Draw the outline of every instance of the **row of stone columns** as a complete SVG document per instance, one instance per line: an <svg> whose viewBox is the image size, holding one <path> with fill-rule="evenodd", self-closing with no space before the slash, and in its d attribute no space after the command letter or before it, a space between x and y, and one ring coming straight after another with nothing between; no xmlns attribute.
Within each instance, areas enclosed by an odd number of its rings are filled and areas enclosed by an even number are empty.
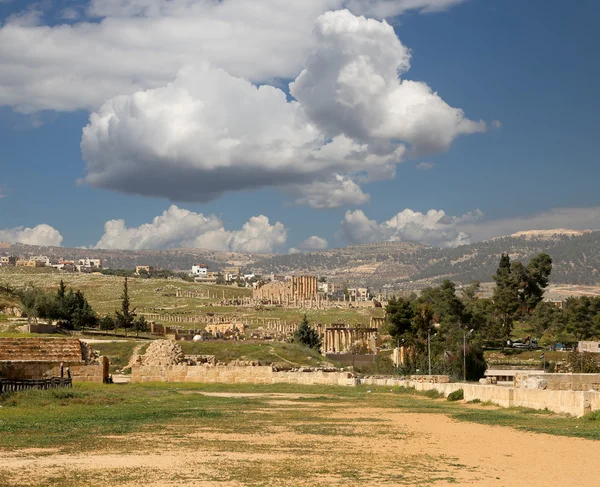
<svg viewBox="0 0 600 487"><path fill-rule="evenodd" d="M324 332L322 332L323 346L324 353L344 353L353 345L358 342L366 342L368 346L368 341L374 337L377 331L376 329L344 328L325 328Z"/></svg>

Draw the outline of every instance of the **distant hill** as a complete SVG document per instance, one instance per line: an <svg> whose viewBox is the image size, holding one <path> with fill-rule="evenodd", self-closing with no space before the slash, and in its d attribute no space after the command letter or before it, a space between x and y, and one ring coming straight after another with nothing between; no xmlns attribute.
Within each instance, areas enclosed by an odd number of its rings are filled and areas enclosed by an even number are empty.
<svg viewBox="0 0 600 487"><path fill-rule="evenodd" d="M152 265L160 268L177 269L190 269L194 263L206 263L211 269L219 270L228 265L240 265L246 272L287 274L294 272L326 275L335 281L356 285L367 285L377 289L388 287L411 289L424 287L447 278L460 283L468 283L475 279L484 282L492 281L501 252L508 252L512 259L525 261L541 252L547 252L554 260L552 283L569 284L600 285L600 231L576 231L554 230L523 232L509 236L451 249L442 249L409 242L391 242L350 246L337 249L287 255L251 255L242 253L220 252L198 249L151 250L137 251L74 249L30 246L19 244L0 246L0 255L44 255L74 259L88 257L97 257L105 260L105 265L114 268L132 268L136 265Z"/></svg>

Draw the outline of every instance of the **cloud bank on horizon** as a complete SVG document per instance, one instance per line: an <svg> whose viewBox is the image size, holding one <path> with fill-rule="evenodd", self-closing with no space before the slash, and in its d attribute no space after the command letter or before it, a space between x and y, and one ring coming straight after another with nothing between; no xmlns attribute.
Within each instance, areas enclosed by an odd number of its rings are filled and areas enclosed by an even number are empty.
<svg viewBox="0 0 600 487"><path fill-rule="evenodd" d="M521 218L511 219L485 220L482 212L477 210L458 216L447 215L443 210L430 210L426 213L405 209L381 223L368 218L362 210L346 211L338 233L342 244L357 244L402 241L411 241L437 247L450 248L508 235L527 230L548 230L557 229L590 230L598 229L600 218L600 207L587 208L560 208ZM128 227L123 219L105 222L103 235L93 248L106 249L140 250L144 249L199 248L218 251L230 251L250 253L284 253L288 238L288 229L280 222L271 223L265 215L253 216L237 230L226 230L222 220L214 215L205 216L173 205L149 223L143 224L138 227ZM16 242L33 245L60 246L63 238L59 231L49 225L41 224L33 228L19 228L0 230L0 242ZM329 242L321 237L313 235L287 250L291 253L317 251L329 248Z"/></svg>
<svg viewBox="0 0 600 487"><path fill-rule="evenodd" d="M0 229L0 242L19 243L30 245L49 246L60 246L63 240L63 237L58 230L46 224L41 224L32 228L18 227L10 229Z"/></svg>
<svg viewBox="0 0 600 487"><path fill-rule="evenodd" d="M271 253L276 248L286 243L287 231L281 223L277 222L271 225L268 218L262 215L250 218L240 230L230 231L225 230L223 222L214 215L207 216L180 208L173 204L169 209L153 219L152 223L144 224L138 227L127 227L124 220L112 220L105 223L103 236L94 247L100 249L129 249L133 250L150 249L187 248L200 248L212 250L254 253Z"/></svg>

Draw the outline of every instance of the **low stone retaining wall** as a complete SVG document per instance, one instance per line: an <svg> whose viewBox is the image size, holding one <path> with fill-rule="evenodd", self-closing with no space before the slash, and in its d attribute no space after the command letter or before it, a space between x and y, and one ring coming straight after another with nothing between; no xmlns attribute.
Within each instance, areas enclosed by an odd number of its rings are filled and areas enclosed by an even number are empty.
<svg viewBox="0 0 600 487"><path fill-rule="evenodd" d="M40 361L4 361L0 363L0 377L8 379L38 379L44 377L60 377L60 364ZM69 367L71 372L71 376L74 382L103 382L104 373L102 364L94 365L86 365L79 362L64 362L64 368Z"/></svg>
<svg viewBox="0 0 600 487"><path fill-rule="evenodd" d="M131 382L184 382L207 383L235 383L268 384L283 383L313 385L335 385L352 386L356 384L354 375L349 372L303 371L274 371L271 366L210 366L206 365L192 366L181 365L165 366L146 366L141 365L132 367Z"/></svg>
<svg viewBox="0 0 600 487"><path fill-rule="evenodd" d="M529 379L536 379L542 381L545 385L545 390L582 391L600 391L600 374L555 373L518 372L515 376L515 387L519 388L523 387L523 383Z"/></svg>

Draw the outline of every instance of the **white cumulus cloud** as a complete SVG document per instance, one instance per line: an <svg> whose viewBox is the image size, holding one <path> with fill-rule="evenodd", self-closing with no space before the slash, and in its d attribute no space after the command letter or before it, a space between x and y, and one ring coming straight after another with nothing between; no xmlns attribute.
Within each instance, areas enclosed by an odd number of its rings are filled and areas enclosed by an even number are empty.
<svg viewBox="0 0 600 487"><path fill-rule="evenodd" d="M305 204L313 208L320 209L326 209L361 205L369 201L370 196L363 191L362 188L349 177L336 174L329 181L317 181L304 185L292 185L284 189L294 194L298 194L295 204Z"/></svg>
<svg viewBox="0 0 600 487"><path fill-rule="evenodd" d="M483 214L478 210L466 214L460 217L449 216L442 210L431 209L426 213L417 212L410 209L405 209L388 220L381 223L369 219L361 210L347 211L341 223L341 233L351 243L370 243L386 241L412 241L440 247L454 247L471 243L470 236L459 227L465 223L475 221L482 218Z"/></svg>
<svg viewBox="0 0 600 487"><path fill-rule="evenodd" d="M281 222L270 224L269 219L263 215L252 217L238 230L226 230L221 220L213 215L206 216L173 205L160 215L154 218L152 222L135 227L127 227L124 220L113 220L106 222L103 235L94 248L113 249L134 249L201 248L213 250L246 252L251 253L269 253L286 242L287 231Z"/></svg>
<svg viewBox="0 0 600 487"><path fill-rule="evenodd" d="M327 240L321 237L315 236L311 236L299 244L299 249L306 250L323 250L327 249L328 245Z"/></svg>
<svg viewBox="0 0 600 487"><path fill-rule="evenodd" d="M430 170L434 168L436 164L435 163L427 162L421 162L417 164L416 168L421 171L426 171Z"/></svg>
<svg viewBox="0 0 600 487"><path fill-rule="evenodd" d="M63 240L63 238L59 231L52 227L46 224L41 224L32 228L18 227L10 229L6 229L0 230L0 241L15 243L20 243L29 245L50 246L60 246Z"/></svg>
<svg viewBox="0 0 600 487"><path fill-rule="evenodd" d="M409 68L409 53L387 23L356 16L346 10L326 13L315 22L316 47L307 58L304 69L289 88L296 99L289 101L282 90L268 85L257 86L220 68L205 63L180 71L175 81L162 87L112 98L91 115L89 125L84 128L81 146L87 169L85 181L91 185L131 193L165 197L179 201L208 201L228 191L274 186L293 193L299 202L318 208L329 208L366 202L369 198L356 183L356 175L367 181L392 177L408 146L417 153L445 150L457 136L485 130L485 123L467 120L461 110L450 107L424 83L400 80L397 75Z"/></svg>
<svg viewBox="0 0 600 487"><path fill-rule="evenodd" d="M0 105L8 105L26 113L47 109L66 111L81 109L96 109L106 100L115 96L164 85L172 80L181 68L203 60L225 69L233 75L257 81L293 77L301 70L303 58L313 49L315 40L310 34L314 20L327 11L347 7L355 13L381 18L398 15L410 10L428 12L441 10L463 2L459 0L233 0L91 0L87 13L88 20L72 23L75 18L74 11L64 11L67 23L52 26L40 25L40 9L51 2L37 2L35 6L7 20L0 28Z"/></svg>

